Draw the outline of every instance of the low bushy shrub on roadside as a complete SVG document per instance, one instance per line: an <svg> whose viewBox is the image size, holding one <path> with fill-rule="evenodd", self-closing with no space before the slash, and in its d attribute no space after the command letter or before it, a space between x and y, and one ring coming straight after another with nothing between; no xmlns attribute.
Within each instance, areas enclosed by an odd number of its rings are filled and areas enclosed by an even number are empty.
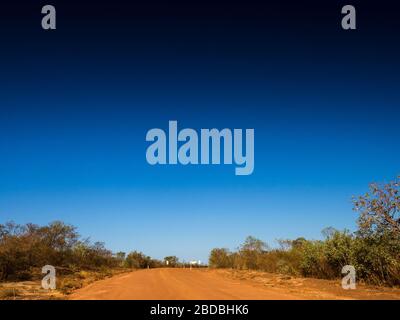
<svg viewBox="0 0 400 320"><path fill-rule="evenodd" d="M293 241L286 240L287 247L259 252L254 251L252 255L247 255L244 260L239 251L231 252L226 249L213 249L210 255L210 267L221 268L248 269L276 273L325 279L334 279L342 277L341 270L344 265L353 265L356 270L358 279L374 284L395 286L400 284L400 241L392 238L372 237L360 238L346 231L334 231L330 236L323 240L303 240L300 245ZM248 264L248 258L254 259L252 264Z"/></svg>

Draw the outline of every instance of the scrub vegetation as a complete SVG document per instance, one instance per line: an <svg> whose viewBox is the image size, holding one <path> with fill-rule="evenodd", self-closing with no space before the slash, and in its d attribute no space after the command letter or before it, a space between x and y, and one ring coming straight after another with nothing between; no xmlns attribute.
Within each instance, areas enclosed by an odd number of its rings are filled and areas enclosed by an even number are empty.
<svg viewBox="0 0 400 320"><path fill-rule="evenodd" d="M379 285L400 286L400 177L396 180L386 184L371 184L369 192L362 196L353 198L354 208L359 214L358 221L358 230L352 233L346 230L340 231L333 228L327 228L322 231L324 240L308 240L304 238L300 238L293 240L278 240L279 247L272 249L264 242L253 237L249 236L239 248L232 252L224 248L216 248L211 251L209 259L209 267L220 268L231 268L241 270L257 270L276 273L325 279L335 279L344 276L340 273L344 265L354 265L357 279L372 284Z"/></svg>
<svg viewBox="0 0 400 320"><path fill-rule="evenodd" d="M399 286L400 282L400 176L397 180L383 185L371 184L369 193L353 199L355 209L358 213L358 228L355 232L341 231L330 228L323 230L323 240L310 240L303 238L292 240L279 240L278 248L271 248L263 241L250 236L234 252L224 248L215 248L210 252L209 263L210 268L230 268L236 270L251 270L303 277L326 279L336 279L342 277L341 270L344 265L354 265L357 279L375 285ZM79 235L76 227L57 221L44 226L32 224L21 225L10 222L0 225L0 299L16 299L30 290L23 287L12 287L12 283L23 283L30 288L30 282L35 283L33 294L40 291L40 281L44 275L41 271L43 266L50 265L56 267L57 289L66 294L91 282L135 269L167 267L190 267L190 264L180 262L176 256L168 256L161 260L154 259L141 252L133 251L127 254L123 252L114 253L106 248L104 243L98 242L93 243Z"/></svg>

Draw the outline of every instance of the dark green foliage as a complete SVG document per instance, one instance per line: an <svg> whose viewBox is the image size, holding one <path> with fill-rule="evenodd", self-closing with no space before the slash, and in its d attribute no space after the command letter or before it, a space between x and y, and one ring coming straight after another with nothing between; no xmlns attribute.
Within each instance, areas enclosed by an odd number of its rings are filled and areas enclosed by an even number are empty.
<svg viewBox="0 0 400 320"><path fill-rule="evenodd" d="M178 257L174 256L168 256L164 258L165 265L169 267L175 267L179 266L179 261Z"/></svg>
<svg viewBox="0 0 400 320"><path fill-rule="evenodd" d="M125 266L131 268L138 269L150 267L151 262L151 258L147 256L140 252L134 251L130 253L126 256L125 262Z"/></svg>

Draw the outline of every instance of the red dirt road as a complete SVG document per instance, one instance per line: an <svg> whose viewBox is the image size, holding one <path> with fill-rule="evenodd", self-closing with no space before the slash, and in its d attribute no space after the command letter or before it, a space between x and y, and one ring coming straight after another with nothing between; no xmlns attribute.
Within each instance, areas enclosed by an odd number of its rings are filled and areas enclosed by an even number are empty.
<svg viewBox="0 0 400 320"><path fill-rule="evenodd" d="M96 282L88 286L78 290L70 296L70 299L79 300L117 300L186 300L190 299L197 300L215 300L219 299L224 300L230 299L234 300L247 299L302 299L302 297L288 294L281 290L273 288L267 288L253 284L247 281L231 279L224 277L219 274L206 270L192 269L149 269L136 271L126 274L119 275L108 279Z"/></svg>

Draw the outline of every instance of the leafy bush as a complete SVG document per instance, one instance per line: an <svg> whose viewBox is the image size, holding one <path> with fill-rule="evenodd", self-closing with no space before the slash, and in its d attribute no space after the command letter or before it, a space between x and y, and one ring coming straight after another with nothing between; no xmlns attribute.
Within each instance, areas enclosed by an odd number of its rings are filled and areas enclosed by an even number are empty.
<svg viewBox="0 0 400 320"><path fill-rule="evenodd" d="M151 268L155 266L156 262L151 257L147 256L140 252L134 251L130 253L129 253L125 260L125 266L129 268L137 269L146 268Z"/></svg>

